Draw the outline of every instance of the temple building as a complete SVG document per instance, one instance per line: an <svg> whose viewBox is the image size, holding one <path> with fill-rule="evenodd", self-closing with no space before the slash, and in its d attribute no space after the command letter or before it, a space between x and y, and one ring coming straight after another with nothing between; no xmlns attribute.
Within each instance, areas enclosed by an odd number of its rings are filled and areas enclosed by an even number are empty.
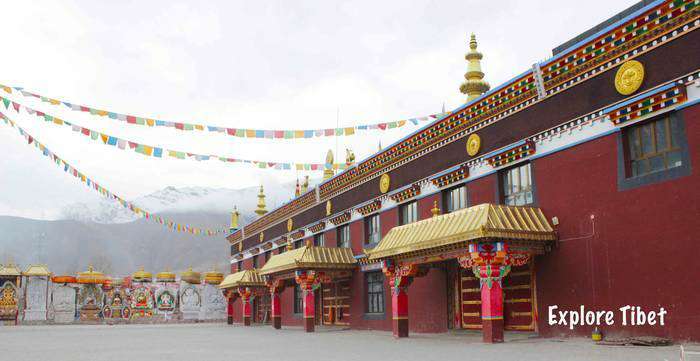
<svg viewBox="0 0 700 361"><path fill-rule="evenodd" d="M551 58L527 65L510 80L491 89L482 70L475 36L469 40L466 80L459 89L467 96L467 103L391 145L337 173L326 167L323 181L275 209L258 212L259 217L248 224L233 226L227 239L231 246L231 274L220 285L227 297L229 321L245 323L266 322L275 327L302 326L309 333L320 325L392 331L397 338L416 332L436 333L465 328L482 333L484 342L503 342L505 332L533 332L543 336L590 335L594 327L551 324L550 307L557 306L559 311L610 310L618 314L616 323L599 327L607 335L649 335L700 341L695 295L700 294L697 236L699 227L700 95L700 8L695 0L657 1L640 3L554 49ZM618 309L628 305L640 306L645 312L666 310L665 325L623 325ZM268 312L270 317L257 315L255 306Z"/></svg>

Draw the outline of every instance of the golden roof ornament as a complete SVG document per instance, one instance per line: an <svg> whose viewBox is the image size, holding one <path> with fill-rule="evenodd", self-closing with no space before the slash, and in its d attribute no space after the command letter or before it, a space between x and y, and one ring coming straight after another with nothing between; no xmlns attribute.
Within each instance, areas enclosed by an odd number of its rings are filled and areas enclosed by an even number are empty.
<svg viewBox="0 0 700 361"><path fill-rule="evenodd" d="M309 177L307 174L305 177L304 183L302 184L301 193L303 194L307 192L308 191L309 183Z"/></svg>
<svg viewBox="0 0 700 361"><path fill-rule="evenodd" d="M440 208L438 208L438 204L437 200L435 200L433 206L433 207L431 210L432 216L435 217L439 215L440 215Z"/></svg>
<svg viewBox="0 0 700 361"><path fill-rule="evenodd" d="M193 271L192 267L189 267L187 271L181 273L181 280L191 284L197 284L201 283L201 274L198 272Z"/></svg>
<svg viewBox="0 0 700 361"><path fill-rule="evenodd" d="M325 167L323 174L323 180L326 180L331 178L334 176L334 172L333 168L334 158L332 150L329 149L326 156Z"/></svg>
<svg viewBox="0 0 700 361"><path fill-rule="evenodd" d="M291 239L287 241L286 250L289 251L290 251L294 249L294 246L291 240Z"/></svg>
<svg viewBox="0 0 700 361"><path fill-rule="evenodd" d="M257 208L254 212L259 216L261 216L267 213L265 201L265 197L264 190L263 186L261 184L258 196L258 201Z"/></svg>
<svg viewBox="0 0 700 361"><path fill-rule="evenodd" d="M205 283L218 285L223 281L224 277L223 273L217 271L216 267L215 267L210 271L205 273L204 276Z"/></svg>
<svg viewBox="0 0 700 361"><path fill-rule="evenodd" d="M298 177L296 181L295 192L295 197L299 197L301 194L301 189Z"/></svg>
<svg viewBox="0 0 700 361"><path fill-rule="evenodd" d="M88 270L84 272L80 272L76 277L77 283L86 284L100 284L104 283L108 278L102 273L94 270L93 266L89 264Z"/></svg>
<svg viewBox="0 0 700 361"><path fill-rule="evenodd" d="M484 76L480 62L483 57L481 53L477 51L477 42L474 34L471 34L470 42L469 43L470 51L465 56L465 58L468 62L468 69L464 76L466 80L460 87L460 91L467 96L467 102L477 98L490 89L490 85L485 81L483 80Z"/></svg>
<svg viewBox="0 0 700 361"><path fill-rule="evenodd" d="M238 207L234 206L234 210L231 213L231 221L230 228L231 230L235 230L239 228L239 218L240 214L237 210L237 208Z"/></svg>
<svg viewBox="0 0 700 361"><path fill-rule="evenodd" d="M140 282L147 282L151 280L153 275L149 272L145 271L143 265L139 270L132 275L132 279L135 281Z"/></svg>
<svg viewBox="0 0 700 361"><path fill-rule="evenodd" d="M156 274L156 280L159 282L173 282L177 279L175 273L171 272L169 268L167 267L166 266L165 270Z"/></svg>

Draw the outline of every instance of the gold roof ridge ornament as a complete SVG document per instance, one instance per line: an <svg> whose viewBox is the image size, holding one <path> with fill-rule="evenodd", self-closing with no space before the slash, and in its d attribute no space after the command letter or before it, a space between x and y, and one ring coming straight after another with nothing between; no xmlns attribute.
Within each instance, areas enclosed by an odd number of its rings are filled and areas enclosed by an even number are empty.
<svg viewBox="0 0 700 361"><path fill-rule="evenodd" d="M465 58L468 62L468 66L467 71L464 76L466 81L460 85L460 92L467 95L467 102L477 98L490 89L490 85L484 79L484 74L481 68L480 62L483 57L483 54L477 51L477 42L474 34L472 32L470 39L469 46L470 50L465 56Z"/></svg>
<svg viewBox="0 0 700 361"><path fill-rule="evenodd" d="M237 208L234 204L234 208L232 212L231 213L231 220L230 229L231 231L236 230L239 228L239 218L240 214L237 210Z"/></svg>
<svg viewBox="0 0 700 361"><path fill-rule="evenodd" d="M302 185L301 192L303 194L304 194L308 191L309 185L309 176L307 175L305 175L304 181Z"/></svg>
<svg viewBox="0 0 700 361"><path fill-rule="evenodd" d="M326 156L325 165L323 175L323 179L324 181L329 179L333 177L335 174L333 167L334 163L334 156L332 150L329 149Z"/></svg>
<svg viewBox="0 0 700 361"><path fill-rule="evenodd" d="M615 89L622 95L630 95L639 90L643 82L645 75L645 71L642 63L636 60L631 60L623 63L618 69L615 76Z"/></svg>
<svg viewBox="0 0 700 361"><path fill-rule="evenodd" d="M264 190L263 185L261 185L257 197L258 197L258 201L256 210L254 211L258 216L262 216L267 213L266 207Z"/></svg>
<svg viewBox="0 0 700 361"><path fill-rule="evenodd" d="M432 216L435 217L439 215L441 211L439 207L438 209L438 202L439 201L435 200L433 206L433 207L431 210Z"/></svg>

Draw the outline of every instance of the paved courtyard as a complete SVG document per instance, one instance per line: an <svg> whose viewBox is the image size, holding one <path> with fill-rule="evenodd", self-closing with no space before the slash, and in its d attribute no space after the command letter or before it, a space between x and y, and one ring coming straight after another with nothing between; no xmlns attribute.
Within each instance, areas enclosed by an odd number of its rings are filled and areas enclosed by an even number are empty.
<svg viewBox="0 0 700 361"><path fill-rule="evenodd" d="M481 344L480 333L414 334L408 339L395 340L389 332L322 329L313 334L306 334L299 328L285 328L279 331L261 326L247 328L222 324L172 324L168 325L89 325L0 327L0 360L27 360L76 361L87 360L149 361L158 360L181 361L240 360L310 361L317 360L419 360L423 361L434 360L538 360L679 360L678 346L662 347L616 347L595 345L585 339L568 339L564 340L531 338L521 335L506 335L509 342L495 345Z"/></svg>

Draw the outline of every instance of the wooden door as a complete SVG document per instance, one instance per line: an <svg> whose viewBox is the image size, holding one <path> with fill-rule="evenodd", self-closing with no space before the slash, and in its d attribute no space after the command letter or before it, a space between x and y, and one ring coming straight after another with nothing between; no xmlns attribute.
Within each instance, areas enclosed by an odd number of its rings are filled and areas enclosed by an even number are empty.
<svg viewBox="0 0 700 361"><path fill-rule="evenodd" d="M349 325L350 307L350 280L346 279L347 280L341 280L326 284L324 284L322 289L323 295L322 306L323 304L323 325Z"/></svg>

